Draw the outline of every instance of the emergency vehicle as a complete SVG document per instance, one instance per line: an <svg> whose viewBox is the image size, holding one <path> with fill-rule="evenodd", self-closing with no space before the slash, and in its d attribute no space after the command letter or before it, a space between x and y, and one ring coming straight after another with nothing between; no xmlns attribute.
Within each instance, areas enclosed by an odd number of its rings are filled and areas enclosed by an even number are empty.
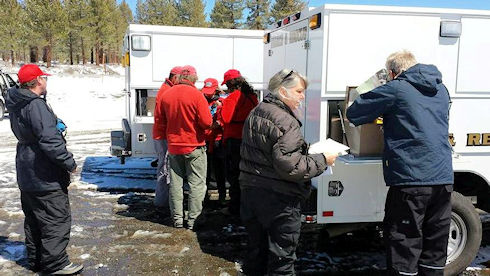
<svg viewBox="0 0 490 276"><path fill-rule="evenodd" d="M125 157L156 157L152 138L153 114L157 92L162 84L168 76L172 67L190 65L195 66L199 79L195 86L199 89L203 87L203 81L207 78L214 78L221 81L224 73L229 69L238 69L247 80L256 90L261 91L263 83L263 30L246 30L199 28L130 24L124 38L123 48L125 71L126 115L122 122L122 131L111 131L111 154L120 157L123 164Z"/></svg>
<svg viewBox="0 0 490 276"><path fill-rule="evenodd" d="M455 179L452 203L453 208L449 239L446 275L456 275L467 267L474 259L480 245L482 233L481 221L474 206L490 212L490 115L490 85L487 66L490 62L490 36L490 11L403 7L339 5L328 4L317 8L307 8L276 23L264 36L264 81L268 80L277 72L284 68L290 68L306 75L310 82L306 92L305 113L302 120L304 135L309 144L333 137L334 125L344 115L346 90L359 85L384 66L388 54L405 49L413 52L418 62L437 66L450 93L452 101L450 112L450 140L453 147L453 163ZM303 217L306 222L323 224L331 237L382 221L387 190L383 177L381 153L376 156L362 156L348 155L337 158L332 175L323 175L314 179L315 199L307 206L303 206L306 211Z"/></svg>

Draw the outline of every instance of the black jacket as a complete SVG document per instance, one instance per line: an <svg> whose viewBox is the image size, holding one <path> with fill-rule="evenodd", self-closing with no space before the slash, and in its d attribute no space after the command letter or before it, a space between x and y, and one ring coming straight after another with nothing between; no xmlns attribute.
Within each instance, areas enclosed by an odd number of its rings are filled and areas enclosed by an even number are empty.
<svg viewBox="0 0 490 276"><path fill-rule="evenodd" d="M320 175L327 167L323 154L308 154L308 145L305 141L301 129L301 124L289 107L270 93L249 115L244 124L241 149L240 176L240 186L245 189L256 187L270 190L276 192L305 199L310 195L311 178Z"/></svg>
<svg viewBox="0 0 490 276"><path fill-rule="evenodd" d="M401 185L437 185L452 184L454 180L453 176L451 147L448 140L448 126L449 94L442 82L442 75L434 65L417 64L408 69L394 80L367 93L361 95L347 110L347 117L353 124L358 125L374 121L379 116L383 116L384 142L383 168L385 181L388 186Z"/></svg>
<svg viewBox="0 0 490 276"><path fill-rule="evenodd" d="M64 138L56 128L57 120L56 116L44 100L29 90L23 89L11 88L7 94L6 103L10 113L10 119L12 131L18 139L16 160L17 178L19 188L23 191L33 192L38 191L52 191L65 188L69 185L70 179L69 172L76 168L76 164L71 153L66 148L66 144Z"/></svg>

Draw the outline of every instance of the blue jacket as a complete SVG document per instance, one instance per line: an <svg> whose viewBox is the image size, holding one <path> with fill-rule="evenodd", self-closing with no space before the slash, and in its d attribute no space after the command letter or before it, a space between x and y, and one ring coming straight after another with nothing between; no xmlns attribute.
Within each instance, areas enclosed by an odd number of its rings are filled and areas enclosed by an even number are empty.
<svg viewBox="0 0 490 276"><path fill-rule="evenodd" d="M12 131L18 140L16 160L17 180L20 190L27 192L40 192L66 189L70 182L70 176L69 172L76 168L76 163L71 153L67 150L65 141L61 133L57 128L57 118L51 109L44 100L29 90L20 88L11 88L7 94L6 101L10 114L10 120Z"/></svg>
<svg viewBox="0 0 490 276"><path fill-rule="evenodd" d="M416 64L388 83L360 96L347 111L347 117L355 126L372 122L379 116L383 116L384 134L384 145L383 164L384 178L387 186L404 185L430 185L453 184L454 180L452 165L451 147L448 140L448 126L449 96L447 89L442 83L442 75L434 65Z"/></svg>

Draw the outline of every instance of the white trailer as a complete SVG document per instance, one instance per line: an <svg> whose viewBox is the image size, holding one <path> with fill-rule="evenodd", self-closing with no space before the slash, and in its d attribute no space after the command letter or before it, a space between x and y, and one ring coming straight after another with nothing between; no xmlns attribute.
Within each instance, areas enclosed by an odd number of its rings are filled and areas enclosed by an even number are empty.
<svg viewBox="0 0 490 276"><path fill-rule="evenodd" d="M264 81L268 80L274 74L284 68L294 69L306 75L310 82L306 95L306 109L303 122L304 134L308 142L313 143L331 137L332 117L338 114L337 105L343 106L347 87L358 86L384 66L386 58L390 53L404 49L411 51L420 63L433 64L439 68L452 99L450 114L450 136L454 151L453 158L455 182L452 200L453 208L448 250L448 263L445 275L455 275L468 266L474 258L480 245L482 232L480 219L471 203L490 212L490 136L490 84L487 67L490 62L490 35L490 11L401 7L334 5L328 4L317 8L307 8L276 23L264 36ZM323 224L332 236L371 223L382 222L387 189L383 177L381 156L367 157L346 156L338 158L332 175L318 177L313 181L316 188L316 201L310 207L311 214L304 216L307 221Z"/></svg>
<svg viewBox="0 0 490 276"><path fill-rule="evenodd" d="M123 163L125 157L156 157L152 136L153 116L156 94L173 66L191 65L195 67L199 78L196 87L200 89L203 85L203 80L210 77L222 80L223 74L229 69L234 68L240 70L242 74L256 90L262 90L263 66L263 30L243 30L198 28L130 24L126 33L124 40L123 50L126 68L125 76L126 106L126 117L122 121L123 131L112 131L111 136L111 154L120 157Z"/></svg>

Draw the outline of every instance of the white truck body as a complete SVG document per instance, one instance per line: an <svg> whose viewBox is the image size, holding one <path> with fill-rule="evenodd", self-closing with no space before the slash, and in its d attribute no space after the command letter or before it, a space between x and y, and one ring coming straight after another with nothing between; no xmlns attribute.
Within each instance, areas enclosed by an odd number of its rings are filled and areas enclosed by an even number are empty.
<svg viewBox="0 0 490 276"><path fill-rule="evenodd" d="M267 31L270 41L264 47L264 81L268 80L274 74L284 68L294 69L306 75L310 82L306 95L306 113L303 121L305 139L311 143L328 138L330 102L344 102L346 87L359 85L384 66L385 60L390 53L404 49L413 52L418 62L436 65L442 73L443 81L450 92L452 107L450 113L450 130L455 140L453 164L455 172L466 172L479 176L488 185L490 178L490 123L490 83L486 66L490 63L490 38L488 31L490 27L490 11L482 11L424 8L336 5L327 5L303 10L300 16L290 17L281 22L281 26ZM318 188L317 223L349 223L382 221L384 214L384 204L387 190L383 178L381 158L365 158L339 157L333 170L333 175L314 178L314 185ZM440 33L441 25L446 21L463 28L459 37L442 37ZM329 196L329 184L333 181L340 181L344 187L341 196ZM309 26L310 17L320 15L321 26L313 31ZM479 134L479 145L467 145L470 134Z"/></svg>
<svg viewBox="0 0 490 276"><path fill-rule="evenodd" d="M195 67L199 78L196 86L199 90L203 85L203 80L207 78L215 78L221 82L224 72L233 68L240 70L242 74L256 90L262 90L263 66L263 30L242 30L180 27L148 25L130 24L125 36L123 49L126 60L126 122L122 123L126 138L130 137L130 141L121 141L124 137L117 133L112 137L113 143L111 150L112 154L122 157L128 156L139 157L152 157L156 156L152 139L153 113L155 98L160 87L168 76L171 69L175 66L191 65Z"/></svg>

